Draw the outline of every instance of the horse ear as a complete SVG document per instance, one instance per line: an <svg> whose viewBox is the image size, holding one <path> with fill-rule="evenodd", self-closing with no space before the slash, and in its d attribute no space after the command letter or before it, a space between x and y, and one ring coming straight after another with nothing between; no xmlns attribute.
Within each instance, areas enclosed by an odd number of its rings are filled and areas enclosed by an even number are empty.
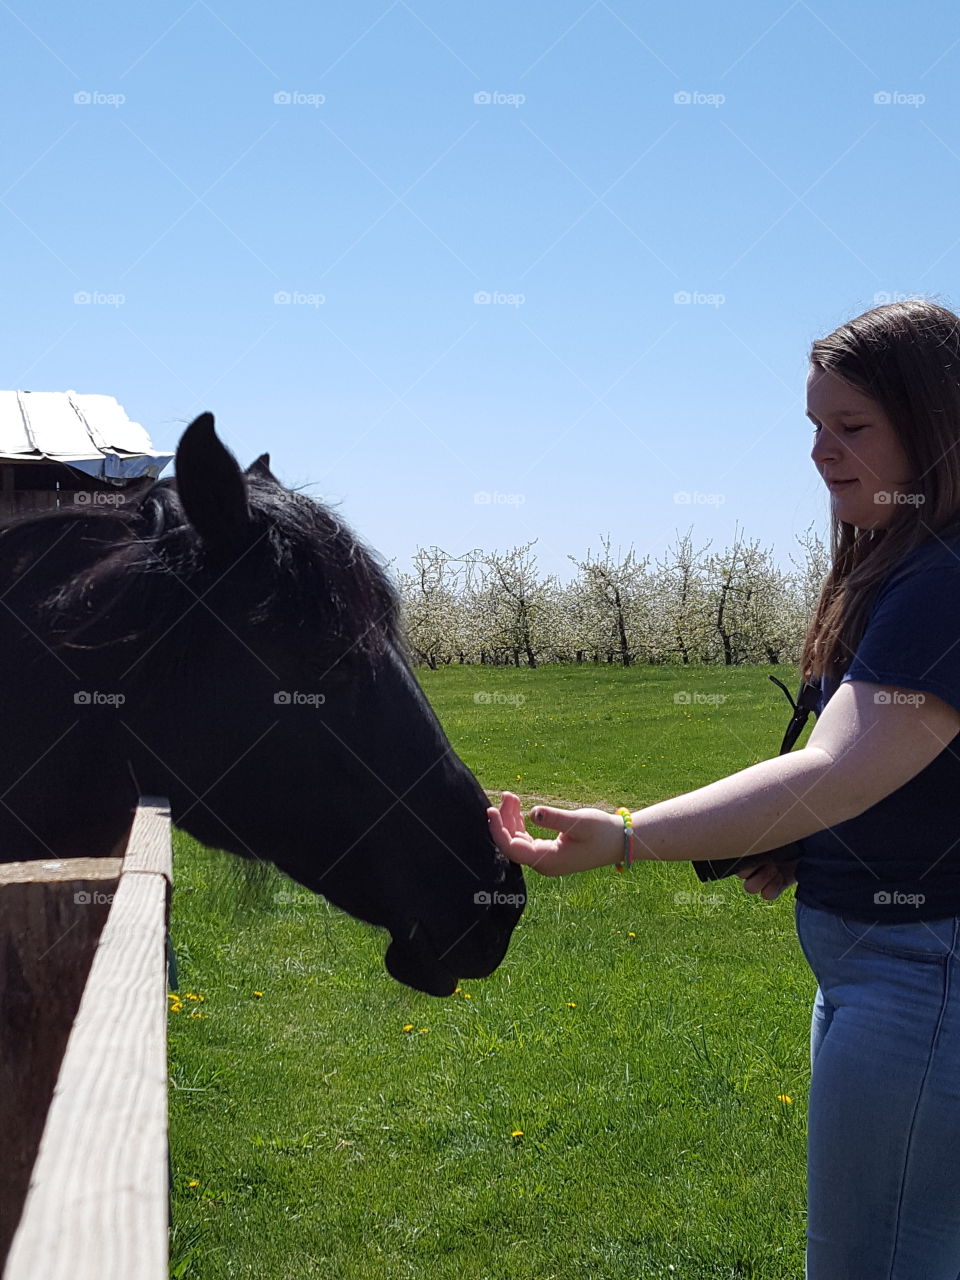
<svg viewBox="0 0 960 1280"><path fill-rule="evenodd" d="M270 457L269 453L263 453L247 468L245 474L250 475L256 475L268 479L275 479L270 469Z"/></svg>
<svg viewBox="0 0 960 1280"><path fill-rule="evenodd" d="M213 414L203 413L192 422L181 437L176 454L176 483L182 506L189 521L206 542L222 546L235 544L243 539L250 526L250 515L245 481L238 463L216 434Z"/></svg>

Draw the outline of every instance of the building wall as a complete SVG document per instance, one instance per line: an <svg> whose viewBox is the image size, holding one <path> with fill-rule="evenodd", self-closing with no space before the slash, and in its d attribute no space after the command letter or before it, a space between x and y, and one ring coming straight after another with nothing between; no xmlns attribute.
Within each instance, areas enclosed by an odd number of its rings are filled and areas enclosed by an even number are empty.
<svg viewBox="0 0 960 1280"><path fill-rule="evenodd" d="M63 464L14 463L0 465L0 519L30 512L68 506L82 510L97 506L117 505L119 500L130 498L153 483L148 478L134 481L122 486L112 485L75 471Z"/></svg>

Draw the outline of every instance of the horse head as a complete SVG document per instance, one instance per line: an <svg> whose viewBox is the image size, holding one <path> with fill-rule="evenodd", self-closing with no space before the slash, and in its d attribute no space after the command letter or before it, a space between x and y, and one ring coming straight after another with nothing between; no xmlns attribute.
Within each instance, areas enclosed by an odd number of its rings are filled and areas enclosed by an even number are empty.
<svg viewBox="0 0 960 1280"><path fill-rule="evenodd" d="M374 555L328 507L284 486L271 472L266 454L244 472L216 435L212 416L204 413L187 428L177 450L176 479L158 482L130 503L107 509L67 509L9 522L0 532L0 706L5 731L0 749L0 858L109 853L140 793L168 795L174 822L206 845L267 862L352 915L390 932L385 967L397 980L434 995L450 994L461 977L485 977L500 964L524 903L521 869L499 855L487 831L485 792L453 750L411 671L395 588Z"/></svg>

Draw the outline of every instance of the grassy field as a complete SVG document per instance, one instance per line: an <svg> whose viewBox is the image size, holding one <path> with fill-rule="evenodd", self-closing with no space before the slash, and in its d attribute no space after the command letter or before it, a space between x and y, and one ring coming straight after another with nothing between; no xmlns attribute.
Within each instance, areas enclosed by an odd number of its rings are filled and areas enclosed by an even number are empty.
<svg viewBox="0 0 960 1280"><path fill-rule="evenodd" d="M626 876L606 869L558 880L528 874L529 903L499 972L441 1001L393 983L382 967L383 938L280 877L244 887L231 860L178 835L175 846L174 939L180 967L180 999L170 1013L173 1198L172 1276L345 1280L718 1280L735 1277L794 1280L803 1275L808 1027L815 982L795 941L791 890L772 905L745 894L738 878L701 886L689 864L640 864ZM776 673L794 692L793 668L582 668L519 670L452 668L420 677L457 750L486 787L577 804L638 807L711 781L777 752L790 707L766 675ZM519 695L513 702L475 702L476 693Z"/></svg>

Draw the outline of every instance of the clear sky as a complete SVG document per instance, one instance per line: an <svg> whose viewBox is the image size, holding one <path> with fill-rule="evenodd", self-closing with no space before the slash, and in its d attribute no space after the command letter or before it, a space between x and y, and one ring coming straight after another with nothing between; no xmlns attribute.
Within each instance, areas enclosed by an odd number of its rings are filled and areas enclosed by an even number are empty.
<svg viewBox="0 0 960 1280"><path fill-rule="evenodd" d="M567 552L582 555L608 532L616 545L659 555L679 528L720 549L740 529L770 545L785 567L796 535L812 522L825 534L829 501L811 462L803 396L809 342L878 302L917 292L960 308L960 12L950 3L685 3L669 6L601 0L352 0L348 3L185 1L83 5L0 0L3 387L113 394L165 449L197 411L210 409L243 464L269 449L278 476L336 504L363 537L403 569L417 544L501 549L536 536L542 569L568 576Z"/></svg>

